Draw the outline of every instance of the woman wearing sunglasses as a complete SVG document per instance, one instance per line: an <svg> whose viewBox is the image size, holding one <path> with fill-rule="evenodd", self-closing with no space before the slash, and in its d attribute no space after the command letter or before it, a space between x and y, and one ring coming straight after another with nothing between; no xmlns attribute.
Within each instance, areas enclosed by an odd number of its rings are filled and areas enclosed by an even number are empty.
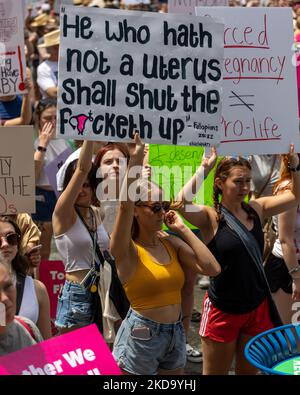
<svg viewBox="0 0 300 395"><path fill-rule="evenodd" d="M181 318L181 292L184 281L184 274L181 265L189 265L199 273L214 276L219 273L220 268L216 260L205 246L184 224L172 208L170 202L163 201L163 194L160 188L146 180L141 181L136 185L137 178L128 176L129 172L137 176L133 166L139 166L136 170L141 169L144 153L144 147L137 133L135 139L136 147L130 159L126 182L123 183L120 198L121 202L111 240L111 251L115 258L119 276L131 305L130 309L117 334L114 346L113 354L124 374L182 374L186 359L186 347L185 336ZM175 231L182 239L175 236L161 236L160 232L164 221L171 231Z"/></svg>
<svg viewBox="0 0 300 395"><path fill-rule="evenodd" d="M26 274L28 269L29 262L25 257L20 254L21 234L20 230L16 223L11 219L2 215L0 218L0 246L1 262L7 265L14 278L15 283L21 281L20 277L25 277L25 281L23 290L23 294L17 293L17 305L18 309L17 314L28 318L37 325L44 339L51 338L50 305L48 294L46 288L43 283L34 279Z"/></svg>
<svg viewBox="0 0 300 395"><path fill-rule="evenodd" d="M278 313L271 298L269 287L264 274L262 263L262 256L264 241L262 226L264 219L297 206L300 198L300 171L298 155L294 155L294 149L291 144L289 158L289 165L292 170L292 189L281 195L261 197L246 204L245 199L250 192L251 172L251 167L248 161L242 158L224 157L217 166L214 178L213 191L214 207L193 205L192 201L203 179L214 166L217 158L216 152L213 148L211 156L203 159L202 164L191 179L184 187L177 198L186 204L180 209L180 213L192 224L200 229L204 241L221 265L222 271L216 278L211 279L210 286L203 302L202 318L200 328L203 356L203 375L227 375L235 356L235 374L257 374L257 369L248 362L244 356L244 348L248 341L254 336L280 324Z"/></svg>

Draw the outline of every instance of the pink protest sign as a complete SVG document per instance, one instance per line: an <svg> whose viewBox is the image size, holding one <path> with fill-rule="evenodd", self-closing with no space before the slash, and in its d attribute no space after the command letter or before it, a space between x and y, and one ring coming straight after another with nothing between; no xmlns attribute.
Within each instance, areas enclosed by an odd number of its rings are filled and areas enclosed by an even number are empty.
<svg viewBox="0 0 300 395"><path fill-rule="evenodd" d="M62 261L47 261L45 260L41 262L39 269L39 278L45 285L47 289L50 301L50 315L51 319L55 319L56 313L57 303L59 292L65 281L65 276L64 265Z"/></svg>
<svg viewBox="0 0 300 395"><path fill-rule="evenodd" d="M0 375L119 375L121 373L108 347L104 341L95 324L70 332L64 335L55 337L46 341L10 354L6 356L0 357Z"/></svg>

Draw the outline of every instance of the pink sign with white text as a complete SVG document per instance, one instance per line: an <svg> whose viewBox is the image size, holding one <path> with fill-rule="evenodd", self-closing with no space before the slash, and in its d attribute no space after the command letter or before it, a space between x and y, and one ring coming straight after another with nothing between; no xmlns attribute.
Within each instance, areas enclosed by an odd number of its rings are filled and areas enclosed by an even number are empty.
<svg viewBox="0 0 300 395"><path fill-rule="evenodd" d="M40 262L39 273L39 278L41 282L43 282L47 289L50 301L50 315L51 319L55 319L59 292L65 281L65 273L64 266L63 262L58 260L56 261L50 261L44 260Z"/></svg>
<svg viewBox="0 0 300 395"><path fill-rule="evenodd" d="M102 337L95 324L91 325L48 340L30 347L25 348L16 352L0 357L0 375L120 375L121 373L108 347Z"/></svg>

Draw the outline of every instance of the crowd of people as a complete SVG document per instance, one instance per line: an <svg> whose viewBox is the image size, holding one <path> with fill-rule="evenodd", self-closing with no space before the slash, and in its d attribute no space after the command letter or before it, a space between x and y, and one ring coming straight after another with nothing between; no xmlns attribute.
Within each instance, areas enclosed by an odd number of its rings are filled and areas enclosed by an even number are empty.
<svg viewBox="0 0 300 395"><path fill-rule="evenodd" d="M299 157L291 143L289 155L253 155L249 158L235 157L218 158L215 148L201 163L193 176L172 201L165 200L163 189L151 180L151 167L148 161L148 150L137 131L131 143L76 141L55 138L59 48L59 16L53 0L28 5L25 23L25 50L27 66L26 94L0 97L0 120L2 126L34 125L36 132L33 148L36 182L36 214L0 215L0 356L51 338L50 303L46 287L39 279L39 263L49 259L54 241L65 268L65 282L59 293L55 324L58 336L95 322L124 374L183 374L187 359L193 362L200 362L202 354L187 343L190 322L193 315L195 281L202 276L202 285L207 288L200 315L193 318L200 322L200 334L203 356L203 375L227 374L235 359L235 374L257 374L256 370L244 357L245 344L255 335L280 324L292 322L292 303L300 300L300 235L299 231L300 173ZM72 0L75 6L167 12L167 2L149 1L133 5L128 2L103 0ZM292 7L296 42L300 42L299 8L300 0L241 1L231 0L229 6L286 6ZM193 199L201 184L200 180L214 170L213 207L193 204ZM68 149L71 153L56 175L56 186L48 178L46 166ZM273 228L275 242L264 252L267 230ZM135 165L139 170L133 178L127 175ZM192 231L183 218L195 227L198 232Z"/></svg>

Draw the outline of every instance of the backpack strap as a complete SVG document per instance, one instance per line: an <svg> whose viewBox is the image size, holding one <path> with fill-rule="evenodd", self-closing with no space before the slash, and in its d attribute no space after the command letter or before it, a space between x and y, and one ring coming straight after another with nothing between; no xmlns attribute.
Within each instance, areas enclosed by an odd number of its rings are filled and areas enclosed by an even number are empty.
<svg viewBox="0 0 300 395"><path fill-rule="evenodd" d="M29 324L19 316L15 316L14 318L24 327L33 339L33 341L34 339L37 343L38 341L35 336L33 331Z"/></svg>
<svg viewBox="0 0 300 395"><path fill-rule="evenodd" d="M18 272L16 274L16 280L17 278L16 285L17 292L16 307L16 315L20 314L19 313L22 301L24 290L26 276L22 273Z"/></svg>

